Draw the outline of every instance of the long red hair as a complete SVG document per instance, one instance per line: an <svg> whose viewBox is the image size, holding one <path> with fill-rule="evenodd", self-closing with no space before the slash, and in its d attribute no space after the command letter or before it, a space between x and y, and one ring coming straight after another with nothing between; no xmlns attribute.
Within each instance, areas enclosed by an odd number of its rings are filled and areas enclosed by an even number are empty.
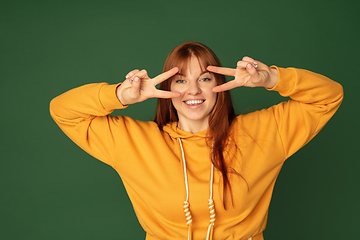
<svg viewBox="0 0 360 240"><path fill-rule="evenodd" d="M226 205L227 191L229 191L231 197L231 187L228 174L232 170L226 166L225 160L223 155L229 136L230 129L232 122L236 117L229 91L217 93L217 100L213 109L210 114L209 121L209 128L207 134L208 144L212 146L212 151L213 157L212 161L215 167L222 173L222 177L224 189L223 194L223 204L226 210ZM221 66L220 61L211 49L201 43L185 42L176 47L169 55L165 62L163 69L163 73L175 67L179 67L180 72L184 71L189 61L193 55L197 58L200 64L205 70L207 66ZM167 123L178 121L178 117L177 112L172 103L171 99L166 99L158 98L155 121L161 130ZM225 76L213 73L218 86L226 82ZM160 89L170 91L171 79L160 83Z"/></svg>

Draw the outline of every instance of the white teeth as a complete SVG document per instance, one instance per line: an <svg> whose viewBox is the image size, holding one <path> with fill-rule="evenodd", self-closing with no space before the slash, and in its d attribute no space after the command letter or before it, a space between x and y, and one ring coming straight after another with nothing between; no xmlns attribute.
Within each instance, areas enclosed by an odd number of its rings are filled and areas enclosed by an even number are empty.
<svg viewBox="0 0 360 240"><path fill-rule="evenodd" d="M195 104L201 104L201 103L205 101L203 100L187 100L189 101L185 101L185 103L190 105Z"/></svg>

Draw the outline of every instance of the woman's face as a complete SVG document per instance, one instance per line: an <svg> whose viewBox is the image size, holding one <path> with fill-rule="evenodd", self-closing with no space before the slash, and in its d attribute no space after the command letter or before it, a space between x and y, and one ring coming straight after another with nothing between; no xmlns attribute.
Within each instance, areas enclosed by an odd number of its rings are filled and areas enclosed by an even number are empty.
<svg viewBox="0 0 360 240"><path fill-rule="evenodd" d="M208 128L208 123L209 115L215 105L217 97L217 94L211 90L217 85L214 75L206 70L205 68L201 68L199 61L195 56L192 56L188 63L188 67L186 71L176 75L171 82L171 91L180 92L180 97L171 99L179 118L178 127L183 130L191 132L197 132L202 131Z"/></svg>

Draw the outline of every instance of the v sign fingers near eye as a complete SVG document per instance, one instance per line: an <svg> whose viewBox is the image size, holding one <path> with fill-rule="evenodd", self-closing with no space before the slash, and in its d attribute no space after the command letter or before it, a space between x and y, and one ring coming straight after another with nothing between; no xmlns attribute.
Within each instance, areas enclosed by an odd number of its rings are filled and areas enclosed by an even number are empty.
<svg viewBox="0 0 360 240"><path fill-rule="evenodd" d="M212 89L214 93L215 92L221 92L225 91L238 87L238 83L234 80L227 82L221 85L217 86Z"/></svg>
<svg viewBox="0 0 360 240"><path fill-rule="evenodd" d="M154 97L159 98L173 98L180 97L181 94L178 92L173 92L161 90L156 90L154 94Z"/></svg>
<svg viewBox="0 0 360 240"><path fill-rule="evenodd" d="M155 85L156 85L168 79L176 74L179 70L177 67L175 67L171 69L170 70L163 73L159 75L154 78L153 78Z"/></svg>
<svg viewBox="0 0 360 240"><path fill-rule="evenodd" d="M221 67L212 66L208 66L207 69L208 71L223 75L234 76L235 76L236 70L236 69Z"/></svg>

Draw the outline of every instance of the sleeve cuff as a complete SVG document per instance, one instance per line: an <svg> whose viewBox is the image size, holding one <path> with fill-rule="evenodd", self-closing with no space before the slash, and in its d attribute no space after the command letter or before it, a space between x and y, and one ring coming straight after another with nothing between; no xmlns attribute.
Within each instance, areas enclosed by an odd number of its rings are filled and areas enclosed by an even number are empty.
<svg viewBox="0 0 360 240"><path fill-rule="evenodd" d="M108 85L110 84L104 84L101 88L99 94L99 98L102 105L108 112L112 111L115 109L122 109L127 107L127 105L125 106L121 104L116 95L116 90L117 88L121 83L117 84Z"/></svg>
<svg viewBox="0 0 360 240"><path fill-rule="evenodd" d="M273 91L277 91L280 95L285 96L290 96L292 91L295 87L297 77L296 70L297 69L291 68L282 68L275 66L271 66L271 68L273 68L277 69L279 76L278 80L276 84L273 88L267 90Z"/></svg>

